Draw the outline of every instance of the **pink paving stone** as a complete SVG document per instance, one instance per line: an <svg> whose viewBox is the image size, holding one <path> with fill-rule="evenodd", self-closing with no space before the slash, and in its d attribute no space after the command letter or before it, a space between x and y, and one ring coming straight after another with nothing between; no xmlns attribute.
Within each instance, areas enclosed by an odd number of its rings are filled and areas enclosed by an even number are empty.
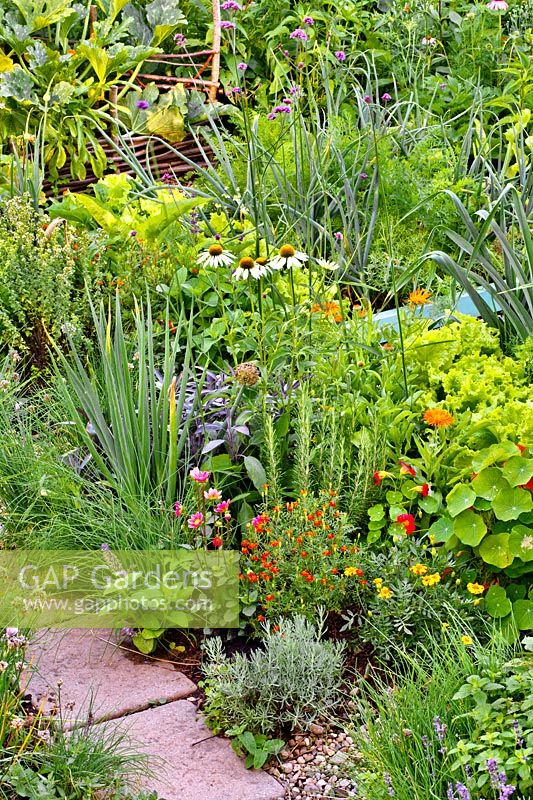
<svg viewBox="0 0 533 800"><path fill-rule="evenodd" d="M142 712L113 723L120 726L120 730L126 732L132 748L149 756L148 766L153 770L153 776L143 776L140 788L157 792L165 800L282 800L285 795L284 789L274 778L264 771L246 770L242 762L233 751L228 741L212 735L190 701L178 701Z"/></svg>
<svg viewBox="0 0 533 800"><path fill-rule="evenodd" d="M26 659L34 671L27 680L25 691L31 694L34 703L38 705L44 700L44 707L47 712L56 704L58 680L62 682L60 690L63 718L69 722L87 719L90 709L95 721L119 717L157 705L185 698L195 693L196 685L169 663L147 658L137 653L127 653L114 642L110 632L105 630L73 629L73 630L38 631L28 650Z"/></svg>

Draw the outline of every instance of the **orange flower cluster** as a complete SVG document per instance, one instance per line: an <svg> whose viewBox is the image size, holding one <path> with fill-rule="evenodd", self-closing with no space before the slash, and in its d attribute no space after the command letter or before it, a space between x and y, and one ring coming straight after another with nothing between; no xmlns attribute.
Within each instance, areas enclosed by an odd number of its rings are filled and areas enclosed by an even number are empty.
<svg viewBox="0 0 533 800"><path fill-rule="evenodd" d="M267 614L271 618L294 611L295 606L310 612L320 605L337 610L342 606L340 598L354 588L353 576L360 577L364 571L352 566L346 574L345 569L358 549L347 537L347 519L337 508L336 492L330 491L313 498L302 492L302 499L273 506L257 516L248 524L248 537L242 541L242 569L240 577L243 586L242 599L245 605L256 604L256 621L264 619Z"/></svg>
<svg viewBox="0 0 533 800"><path fill-rule="evenodd" d="M321 313L325 318L332 319L337 323L342 322L342 314L340 304L334 301L325 301L321 303L316 303L311 306L311 313Z"/></svg>

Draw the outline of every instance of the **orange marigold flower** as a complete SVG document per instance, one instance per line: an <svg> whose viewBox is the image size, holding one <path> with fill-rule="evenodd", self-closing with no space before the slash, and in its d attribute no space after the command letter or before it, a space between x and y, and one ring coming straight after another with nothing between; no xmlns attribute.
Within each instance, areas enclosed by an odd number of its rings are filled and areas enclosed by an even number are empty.
<svg viewBox="0 0 533 800"><path fill-rule="evenodd" d="M447 410L436 408L432 408L425 411L423 415L423 420L429 425L433 427L444 428L448 427L454 423L454 418Z"/></svg>
<svg viewBox="0 0 533 800"><path fill-rule="evenodd" d="M266 621L265 620L265 616L261 614L260 613L257 617L257 621L260 622Z"/></svg>
<svg viewBox="0 0 533 800"><path fill-rule="evenodd" d="M270 602L274 600L275 599L275 595L273 594L269 594L265 596L265 600L266 602Z"/></svg>
<svg viewBox="0 0 533 800"><path fill-rule="evenodd" d="M410 293L408 297L408 303L412 306L424 305L428 303L431 296L430 292L424 289L417 288Z"/></svg>

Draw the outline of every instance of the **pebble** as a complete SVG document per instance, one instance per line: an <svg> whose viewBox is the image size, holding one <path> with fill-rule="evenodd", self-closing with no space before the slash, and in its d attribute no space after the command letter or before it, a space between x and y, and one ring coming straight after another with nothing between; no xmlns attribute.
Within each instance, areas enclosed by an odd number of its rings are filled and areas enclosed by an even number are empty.
<svg viewBox="0 0 533 800"><path fill-rule="evenodd" d="M322 800L322 798L333 798L356 797L357 787L351 777L352 765L359 757L350 735L342 731L329 731L327 726L316 723L309 726L308 732L293 735L279 755L277 759L272 761L269 771L285 786L287 791L286 800Z"/></svg>

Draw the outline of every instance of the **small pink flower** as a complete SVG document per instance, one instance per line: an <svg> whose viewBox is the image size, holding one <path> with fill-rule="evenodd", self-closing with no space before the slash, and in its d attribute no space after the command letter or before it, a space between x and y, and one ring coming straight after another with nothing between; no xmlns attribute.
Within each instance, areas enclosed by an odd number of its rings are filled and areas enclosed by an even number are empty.
<svg viewBox="0 0 533 800"><path fill-rule="evenodd" d="M201 512L197 512L193 514L188 518L188 527L191 529L197 529L202 526L204 521L204 517Z"/></svg>
<svg viewBox="0 0 533 800"><path fill-rule="evenodd" d="M191 470L189 474L191 479L199 483L206 483L209 479L210 475L210 471L203 471L196 467Z"/></svg>
<svg viewBox="0 0 533 800"><path fill-rule="evenodd" d="M393 99L392 98L390 94L386 92L381 96L382 103L386 103Z"/></svg>
<svg viewBox="0 0 533 800"><path fill-rule="evenodd" d="M245 62L241 62L237 64L237 70L244 72L248 67L248 66Z"/></svg>
<svg viewBox="0 0 533 800"><path fill-rule="evenodd" d="M338 231L334 233L334 238L338 241L342 241L343 239L343 233L339 231Z"/></svg>
<svg viewBox="0 0 533 800"><path fill-rule="evenodd" d="M229 508L230 504L230 500L223 500L223 501L219 503L214 507L214 511L221 514L227 512Z"/></svg>
<svg viewBox="0 0 533 800"><path fill-rule="evenodd" d="M343 62L346 60L346 53L343 51L335 51L335 53L334 54L338 61Z"/></svg>
<svg viewBox="0 0 533 800"><path fill-rule="evenodd" d="M175 516L178 517L182 516L183 507L181 503L177 502L174 505Z"/></svg>
<svg viewBox="0 0 533 800"><path fill-rule="evenodd" d="M303 23L306 25L310 26L314 25L314 21L313 17L309 16L305 16L303 19Z"/></svg>
<svg viewBox="0 0 533 800"><path fill-rule="evenodd" d="M308 40L308 36L306 32L301 28L297 28L289 34L289 38L294 39L299 39L303 41L307 41Z"/></svg>
<svg viewBox="0 0 533 800"><path fill-rule="evenodd" d="M207 500L217 501L221 500L222 495L220 491L212 487L208 491L204 491L204 498Z"/></svg>

